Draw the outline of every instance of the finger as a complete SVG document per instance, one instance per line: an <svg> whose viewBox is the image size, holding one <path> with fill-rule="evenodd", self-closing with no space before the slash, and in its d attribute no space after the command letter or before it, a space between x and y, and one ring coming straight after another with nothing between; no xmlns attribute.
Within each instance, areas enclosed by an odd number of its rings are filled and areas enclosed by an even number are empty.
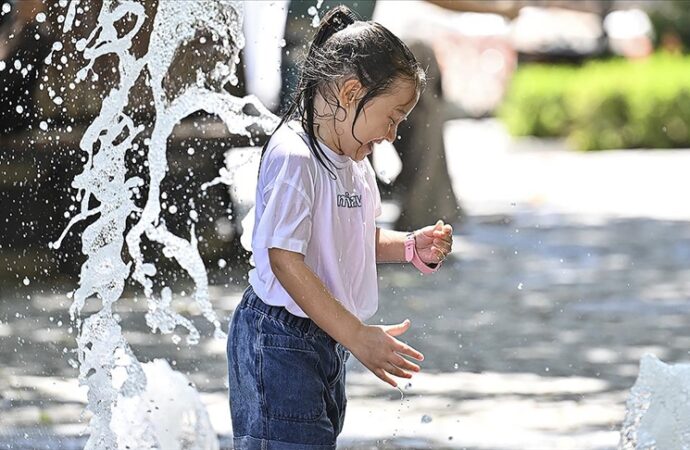
<svg viewBox="0 0 690 450"><path fill-rule="evenodd" d="M441 232L434 232L433 236L432 236L434 240L444 240L446 239L446 235Z"/></svg>
<svg viewBox="0 0 690 450"><path fill-rule="evenodd" d="M403 369L409 370L413 372L418 372L422 369L417 365L407 360L398 354L397 353L392 362L394 365Z"/></svg>
<svg viewBox="0 0 690 450"><path fill-rule="evenodd" d="M439 229L438 227L434 226L433 230L434 234L437 234L450 237L453 233L453 229L451 225L447 224L445 224Z"/></svg>
<svg viewBox="0 0 690 450"><path fill-rule="evenodd" d="M373 373L379 378L385 382L391 385L392 387L397 388L397 384L383 369L379 368L380 369L376 369Z"/></svg>
<svg viewBox="0 0 690 450"><path fill-rule="evenodd" d="M443 233L443 220L439 220L435 223L437 224L426 226L419 230L421 233L427 236L433 237L434 236L438 233Z"/></svg>
<svg viewBox="0 0 690 450"><path fill-rule="evenodd" d="M423 354L408 345L398 341L398 345L395 351L402 354L409 356L419 361L425 360Z"/></svg>
<svg viewBox="0 0 690 450"><path fill-rule="evenodd" d="M402 378L408 378L406 379L412 378L412 374L406 372L400 368L390 363L389 363L386 370L389 373L395 376Z"/></svg>
<svg viewBox="0 0 690 450"><path fill-rule="evenodd" d="M437 260L440 262L444 261L446 257L446 253L441 250L437 248L434 248Z"/></svg>
<svg viewBox="0 0 690 450"><path fill-rule="evenodd" d="M444 240L439 239L435 239L433 242L434 245L447 253L450 252L451 248L451 243L448 242Z"/></svg>
<svg viewBox="0 0 690 450"><path fill-rule="evenodd" d="M393 325L384 326L383 328L386 333L392 336L398 336L404 333L409 329L410 323L409 319L406 319L405 321L399 324Z"/></svg>

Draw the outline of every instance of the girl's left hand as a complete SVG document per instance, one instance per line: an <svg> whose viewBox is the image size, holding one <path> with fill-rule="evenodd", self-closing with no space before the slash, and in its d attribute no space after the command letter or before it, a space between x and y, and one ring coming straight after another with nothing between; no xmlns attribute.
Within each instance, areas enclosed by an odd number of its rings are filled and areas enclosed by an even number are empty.
<svg viewBox="0 0 690 450"><path fill-rule="evenodd" d="M442 262L452 250L452 226L448 224L444 224L440 219L436 224L425 227L415 232L416 249L421 260L427 264L434 264Z"/></svg>

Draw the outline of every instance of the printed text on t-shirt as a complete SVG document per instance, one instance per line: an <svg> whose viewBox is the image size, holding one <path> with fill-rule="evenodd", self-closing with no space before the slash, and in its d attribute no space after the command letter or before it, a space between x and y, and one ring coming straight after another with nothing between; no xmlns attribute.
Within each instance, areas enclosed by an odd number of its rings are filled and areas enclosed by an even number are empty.
<svg viewBox="0 0 690 450"><path fill-rule="evenodd" d="M338 207L357 208L362 206L361 201L361 195L350 194L346 191L345 194L337 194L337 203Z"/></svg>

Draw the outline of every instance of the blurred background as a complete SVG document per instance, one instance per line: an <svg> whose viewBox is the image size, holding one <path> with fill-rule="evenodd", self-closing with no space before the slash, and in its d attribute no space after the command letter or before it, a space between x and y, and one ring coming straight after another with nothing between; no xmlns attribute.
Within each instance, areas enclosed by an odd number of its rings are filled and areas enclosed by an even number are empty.
<svg viewBox="0 0 690 450"><path fill-rule="evenodd" d="M341 439L342 448L616 449L628 393L637 376L640 356L649 352L672 364L689 360L690 230L690 1L563 0L313 1L245 1L245 46L240 55L237 83L214 87L239 95L255 94L276 115L284 110L296 85L299 65L320 17L333 6L344 3L366 20L377 20L405 40L427 69L429 84L394 145L379 145L372 156L385 206L380 225L407 231L443 220L454 225L454 252L440 273L422 278L411 266L380 266L380 309L371 324L413 320L405 340L426 354L423 371L396 391L382 384L352 357L348 363L348 414ZM86 161L78 141L99 112L102 98L120 82L114 59L103 55L80 82L77 75L85 64L76 43L94 29L101 2L0 0L0 381L0 448L82 448L84 441L86 392L76 384L75 326L67 313L84 258L79 248L83 223L69 232L61 249L50 248L79 207L71 182ZM240 241L243 218L253 203L256 169L241 171L230 188L220 185L201 190L239 152L262 145L268 137L258 131L250 138L230 134L218 117L197 113L178 123L168 142L169 172L162 186L166 224L180 236L194 223L211 285L211 301L226 322L245 289L249 254ZM141 361L163 357L197 385L224 448L232 448L226 389L225 342L213 339L198 310L184 301L194 286L173 261L162 258L156 264L181 295L174 305L207 334L197 347L148 331L142 294L133 283L116 306L127 338ZM209 70L219 54L203 29L176 54L178 63L165 81L170 92L195 81L196 70ZM147 126L155 119L147 80L143 76L130 93L130 115ZM134 53L145 54L158 1L143 1L148 18L135 40ZM146 132L130 151L132 168L144 163ZM126 16L117 25L121 33L133 26Z"/></svg>

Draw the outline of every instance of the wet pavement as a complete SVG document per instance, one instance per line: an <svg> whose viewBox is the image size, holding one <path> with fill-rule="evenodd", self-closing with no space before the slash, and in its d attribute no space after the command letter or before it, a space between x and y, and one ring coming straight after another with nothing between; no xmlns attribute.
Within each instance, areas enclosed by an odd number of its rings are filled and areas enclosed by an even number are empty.
<svg viewBox="0 0 690 450"><path fill-rule="evenodd" d="M449 161L460 197L473 215L455 234L455 252L439 274L423 277L410 267L395 265L380 266L380 309L370 323L396 323L410 317L413 326L402 338L425 354L422 372L395 391L367 372L353 357L348 363L348 411L339 449L447 448L492 449L615 449L628 391L637 376L639 358L649 351L668 363L688 362L690 345L690 214L685 218L682 205L673 217L660 209L645 211L646 200L621 202L635 207L612 206L610 215L597 192L582 191L596 206L577 214L568 208L567 196L552 195L567 190L558 184L560 166L550 165L551 197L517 191L511 198L510 187L488 177L463 178L461 174L481 169L485 156L470 152L482 142L496 142L495 123L483 122L471 129L478 139L466 141ZM70 365L75 345L67 311L70 301L64 294L70 286L48 286L49 280L32 280L27 286L19 280L0 294L0 448L83 448L85 418L79 419L87 397L75 382L77 370ZM206 337L198 346L174 345L170 336L150 335L144 320L145 301L128 295L116 305L127 338L140 360L165 357L198 386L224 448L230 448L230 427L225 384L225 342ZM493 152L516 165L535 158L588 160L594 169L602 159L618 158L618 165L640 155L614 151L588 159L590 155L525 150L523 144ZM246 283L237 272L232 283L214 285L210 293L218 314L228 319ZM683 192L665 190L668 184L649 182L647 195L666 204L681 203ZM180 301L178 307L194 317L199 329L209 337L211 329L187 303ZM689 157L687 150L668 154L665 164L672 168ZM628 176L617 176L617 190L636 182L634 169ZM536 187L543 170L520 174ZM460 121L446 133L453 138L469 123ZM484 140L481 126L495 141ZM591 185L602 181L590 174Z"/></svg>

